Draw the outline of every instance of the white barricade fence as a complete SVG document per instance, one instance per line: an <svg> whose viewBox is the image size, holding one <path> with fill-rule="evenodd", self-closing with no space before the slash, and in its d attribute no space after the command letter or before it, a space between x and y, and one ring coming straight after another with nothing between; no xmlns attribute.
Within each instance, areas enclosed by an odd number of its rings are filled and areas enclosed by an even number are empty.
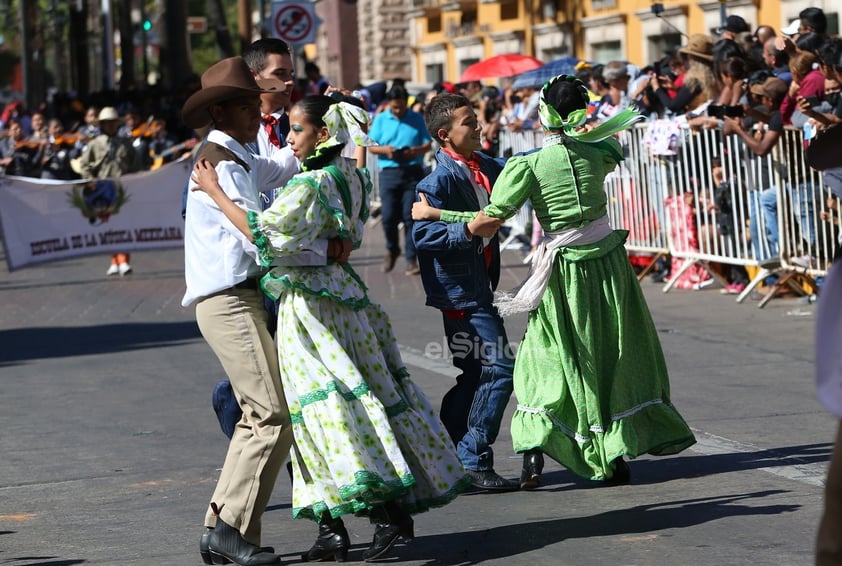
<svg viewBox="0 0 842 566"><path fill-rule="evenodd" d="M782 287L802 293L816 292L816 278L825 276L839 241L840 229L838 222L842 208L822 179L822 175L806 166L802 130L787 128L772 151L766 156L756 156L737 135L725 136L718 129L694 132L679 121L657 120L636 126L620 136L626 158L605 181L611 225L630 231L626 246L630 253L652 254L657 259L667 254L672 258L672 271L663 292L678 286L699 289L712 284L726 285L726 281L711 264L723 264L731 268L755 267L758 272L736 299L740 303L760 284L775 275L778 281L758 306L762 307ZM533 133L502 131L500 135L501 155L540 147L540 138Z"/></svg>

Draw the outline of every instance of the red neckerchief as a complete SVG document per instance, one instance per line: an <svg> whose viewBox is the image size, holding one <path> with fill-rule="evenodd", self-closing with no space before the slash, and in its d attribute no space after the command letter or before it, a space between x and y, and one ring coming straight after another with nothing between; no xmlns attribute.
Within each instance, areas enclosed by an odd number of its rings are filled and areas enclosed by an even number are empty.
<svg viewBox="0 0 842 566"><path fill-rule="evenodd" d="M271 115L267 115L262 117L262 121L269 138L270 143L271 143L276 147L280 148L282 145L277 133L276 127L278 123L278 119Z"/></svg>
<svg viewBox="0 0 842 566"><path fill-rule="evenodd" d="M490 180L488 176L480 170L479 163L476 153L472 153L470 159L465 158L464 156L453 151L447 148L441 148L446 154L456 161L466 164L473 174L475 180L480 187L484 188L490 196L492 189ZM484 255L486 267L490 268L492 258L490 244L484 247Z"/></svg>
<svg viewBox="0 0 842 566"><path fill-rule="evenodd" d="M468 159L463 156L447 148L442 148L443 151L449 156L456 161L466 164L473 174L474 178L478 185L485 189L490 196L492 188L490 180L486 174L482 172L479 166L479 160L473 152L470 159Z"/></svg>

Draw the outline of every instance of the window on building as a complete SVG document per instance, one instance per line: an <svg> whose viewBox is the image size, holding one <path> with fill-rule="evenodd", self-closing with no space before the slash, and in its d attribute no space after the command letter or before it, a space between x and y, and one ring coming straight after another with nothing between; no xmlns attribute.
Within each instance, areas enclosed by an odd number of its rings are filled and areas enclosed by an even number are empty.
<svg viewBox="0 0 842 566"><path fill-rule="evenodd" d="M558 0L542 0L541 6L542 8L542 15L544 19L552 20L555 19L557 14L559 10Z"/></svg>
<svg viewBox="0 0 842 566"><path fill-rule="evenodd" d="M607 9L616 8L616 0L592 0L591 2L593 10Z"/></svg>
<svg viewBox="0 0 842 566"><path fill-rule="evenodd" d="M466 11L461 14L460 25L460 35L464 36L476 34L477 24L477 15L476 11Z"/></svg>
<svg viewBox="0 0 842 566"><path fill-rule="evenodd" d="M650 58L654 61L662 58L667 55L675 54L682 45L682 37L678 33L655 36L648 37Z"/></svg>
<svg viewBox="0 0 842 566"><path fill-rule="evenodd" d="M442 20L441 15L436 15L434 16L430 16L427 20L427 33L436 33L441 32L442 28Z"/></svg>
<svg viewBox="0 0 842 566"><path fill-rule="evenodd" d="M613 60L622 60L623 58L620 41L609 41L605 42L592 44L592 58L595 62L602 63L606 63Z"/></svg>
<svg viewBox="0 0 842 566"><path fill-rule="evenodd" d="M460 61L459 66L460 64L460 70L459 74L461 75L466 69L468 67L473 64L478 62L480 60L477 58L467 58L469 59L464 59Z"/></svg>
<svg viewBox="0 0 842 566"><path fill-rule="evenodd" d="M553 61L569 55L569 54L565 46L560 46L540 50L539 59L545 62Z"/></svg>
<svg viewBox="0 0 842 566"><path fill-rule="evenodd" d="M429 64L425 65L425 83L433 84L444 81L444 68L443 64L439 63Z"/></svg>
<svg viewBox="0 0 842 566"><path fill-rule="evenodd" d="M516 19L519 17L518 2L500 2L500 20L509 20Z"/></svg>

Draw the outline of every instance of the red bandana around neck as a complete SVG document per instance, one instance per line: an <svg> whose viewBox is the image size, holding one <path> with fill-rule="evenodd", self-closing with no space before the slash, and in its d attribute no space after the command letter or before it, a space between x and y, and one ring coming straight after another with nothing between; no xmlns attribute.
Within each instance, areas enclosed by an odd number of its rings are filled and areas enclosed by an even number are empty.
<svg viewBox="0 0 842 566"><path fill-rule="evenodd" d="M474 179L478 185L485 189L490 196L492 187L490 180L486 174L481 171L478 160L475 153L472 152L471 159L464 158L464 156L453 151L448 148L442 148L443 151L449 156L456 161L466 164L474 175Z"/></svg>
<svg viewBox="0 0 842 566"><path fill-rule="evenodd" d="M492 188L489 177L480 170L479 163L475 153L472 153L470 160L461 155L447 148L441 148L445 153L456 161L466 164L474 175L474 179L480 187L484 188L490 196ZM491 265L492 259L491 246L487 245L483 248L485 263L488 269Z"/></svg>

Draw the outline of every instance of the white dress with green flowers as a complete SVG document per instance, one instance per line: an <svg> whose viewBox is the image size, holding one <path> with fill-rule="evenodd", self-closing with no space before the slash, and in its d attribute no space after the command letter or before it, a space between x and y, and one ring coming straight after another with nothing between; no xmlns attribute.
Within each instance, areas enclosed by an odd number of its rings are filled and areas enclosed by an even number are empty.
<svg viewBox="0 0 842 566"><path fill-rule="evenodd" d="M448 503L469 484L447 433L423 392L412 382L400 356L388 317L379 306L369 301L365 285L350 266L333 263L320 267L274 267L262 280L263 291L279 301L277 343L282 383L291 416L295 442L293 449L293 516L314 519L329 511L332 517L362 512L395 498L412 514ZM340 237L350 239L356 249L360 244L368 211L369 174L365 170L356 171L352 160L338 158L332 163L348 184L340 185L326 169L302 172L276 193L272 206L261 214L249 213L249 223L264 264L310 249L316 239Z"/></svg>

